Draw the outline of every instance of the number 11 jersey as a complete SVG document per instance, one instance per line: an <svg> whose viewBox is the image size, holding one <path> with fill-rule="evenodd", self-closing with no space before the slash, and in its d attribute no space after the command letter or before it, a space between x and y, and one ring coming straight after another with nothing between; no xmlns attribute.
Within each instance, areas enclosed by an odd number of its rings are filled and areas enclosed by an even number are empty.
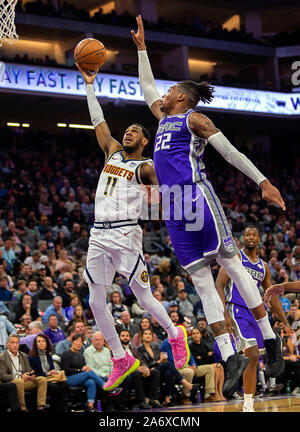
<svg viewBox="0 0 300 432"><path fill-rule="evenodd" d="M122 151L117 151L110 155L101 173L98 183L95 199L95 221L99 222L103 222L107 221L111 222L115 221L134 220L138 219L141 214L143 206L143 200L146 194L145 190L140 187L141 182L139 173L141 165L145 163L153 165L152 159L146 158L140 160L136 159L125 159Z"/></svg>

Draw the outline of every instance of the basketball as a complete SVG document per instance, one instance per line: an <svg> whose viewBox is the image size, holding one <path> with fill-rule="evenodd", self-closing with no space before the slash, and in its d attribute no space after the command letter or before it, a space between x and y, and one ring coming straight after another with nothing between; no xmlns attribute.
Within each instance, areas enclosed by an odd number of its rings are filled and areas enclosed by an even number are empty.
<svg viewBox="0 0 300 432"><path fill-rule="evenodd" d="M75 60L81 67L81 68L87 72L93 73L98 69L105 63L106 57L106 50L103 44L99 40L92 38L86 38L79 42L75 48L74 52L74 56Z"/></svg>

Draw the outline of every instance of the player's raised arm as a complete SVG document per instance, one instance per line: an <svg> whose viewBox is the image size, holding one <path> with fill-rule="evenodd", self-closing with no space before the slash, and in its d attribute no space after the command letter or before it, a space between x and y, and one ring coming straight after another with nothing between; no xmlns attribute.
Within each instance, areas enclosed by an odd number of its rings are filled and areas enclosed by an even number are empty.
<svg viewBox="0 0 300 432"><path fill-rule="evenodd" d="M208 140L209 143L223 156L225 160L245 174L257 184L262 189L262 198L266 200L267 202L278 205L283 210L285 210L285 204L278 189L271 184L270 182L255 166L246 156L235 148L224 135L221 131L216 128L211 120L206 116L197 112L193 112L190 116L190 125L193 131L198 135Z"/></svg>
<svg viewBox="0 0 300 432"><path fill-rule="evenodd" d="M160 120L164 116L160 109L159 103L161 96L157 90L154 78L149 60L145 43L143 22L140 14L138 17L136 17L138 28L138 30L135 34L134 30L131 30L131 34L134 42L137 47L138 51L138 64L139 78L140 84L145 100L151 111L156 118Z"/></svg>
<svg viewBox="0 0 300 432"><path fill-rule="evenodd" d="M119 150L123 150L121 144L115 140L112 136L109 128L104 118L103 112L101 107L96 97L94 89L94 81L96 77L98 71L91 75L87 74L80 66L77 62L76 65L83 76L85 83L87 98L88 106L91 118L91 121L95 129L97 139L100 146L104 152L106 157L107 157L112 153Z"/></svg>

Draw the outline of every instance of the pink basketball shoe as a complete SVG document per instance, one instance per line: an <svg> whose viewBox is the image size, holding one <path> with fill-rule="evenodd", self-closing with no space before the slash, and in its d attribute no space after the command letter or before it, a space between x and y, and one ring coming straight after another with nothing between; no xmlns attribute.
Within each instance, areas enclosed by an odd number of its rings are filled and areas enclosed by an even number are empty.
<svg viewBox="0 0 300 432"><path fill-rule="evenodd" d="M121 384L125 378L140 366L140 361L127 353L126 351L125 357L120 359L112 358L113 364L113 368L110 376L107 382L103 385L103 390L110 391Z"/></svg>
<svg viewBox="0 0 300 432"><path fill-rule="evenodd" d="M187 340L187 334L186 329L181 325L177 325L178 333L179 333L177 338L168 339L171 345L176 369L180 370L186 367L190 359L190 352Z"/></svg>

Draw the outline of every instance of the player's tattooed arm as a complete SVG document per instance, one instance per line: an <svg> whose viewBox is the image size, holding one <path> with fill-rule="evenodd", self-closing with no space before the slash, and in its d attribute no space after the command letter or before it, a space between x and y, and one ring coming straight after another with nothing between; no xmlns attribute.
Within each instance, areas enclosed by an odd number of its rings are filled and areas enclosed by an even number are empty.
<svg viewBox="0 0 300 432"><path fill-rule="evenodd" d="M192 112L189 118L190 126L192 130L196 135L201 137L205 139L208 139L208 137L220 131L216 128L211 120L206 116L200 113L196 112Z"/></svg>
<svg viewBox="0 0 300 432"><path fill-rule="evenodd" d="M110 130L104 118L103 112L98 100L97 99L94 90L93 84L97 74L98 70L93 74L88 74L82 69L78 63L76 63L77 68L81 73L83 77L85 82L87 95L88 105L91 117L92 124L94 125L96 134L97 140L102 150L104 151L106 158L112 153L119 150L123 150L121 144L112 137Z"/></svg>

